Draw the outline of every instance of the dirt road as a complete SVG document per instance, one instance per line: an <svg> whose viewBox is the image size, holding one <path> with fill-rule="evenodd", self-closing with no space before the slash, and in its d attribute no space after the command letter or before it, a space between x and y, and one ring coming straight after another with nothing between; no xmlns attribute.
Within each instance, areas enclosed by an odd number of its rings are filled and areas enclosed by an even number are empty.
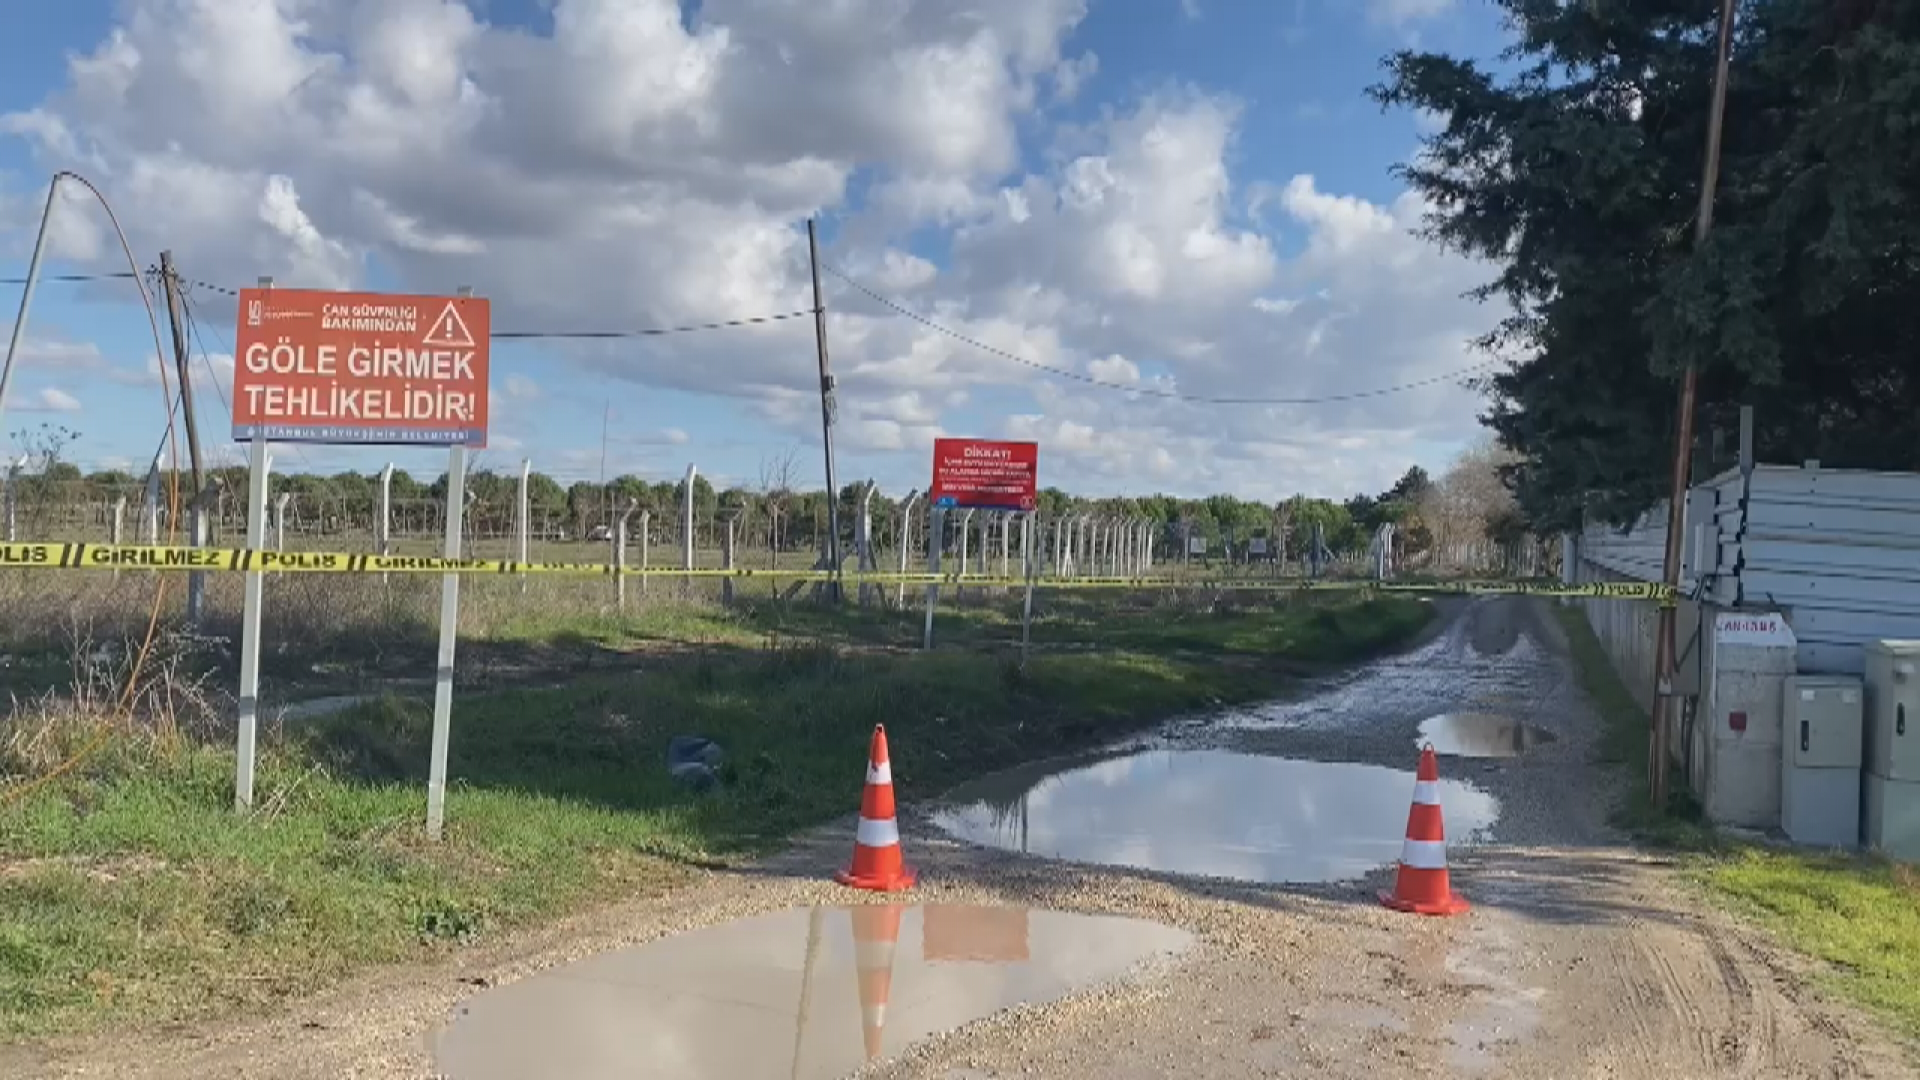
<svg viewBox="0 0 1920 1080"><path fill-rule="evenodd" d="M1855 1015L1810 992L1805 972L1756 934L1707 909L1655 859L1624 849L1606 832L1602 781L1584 764L1596 723L1576 687L1556 625L1531 600L1465 604L1445 630L1412 653L1331 683L1315 695L1235 721L1174 725L1157 741L1409 766L1417 721L1443 709L1472 707L1497 697L1556 738L1510 762L1449 764L1502 800L1493 845L1453 851L1454 883L1475 905L1462 919L1423 919L1384 911L1372 897L1389 879L1305 887L1257 886L1047 861L943 840L917 813L902 815L907 845L926 881L908 902L968 901L1135 915L1191 929L1200 939L1171 969L987 1020L920 1045L870 1070L872 1076L940 1080L1022 1077L1364 1077L1370 1080L1445 1076L1649 1080L1915 1076L1900 1050ZM59 1046L39 1061L0 1061L6 1075L313 1078L433 1076L427 1041L465 997L594 952L752 913L800 905L860 902L824 879L846 857L851 831L845 824L814 834L780 857L743 871L693 871L672 891L469 953L445 966L381 972L269 1019L151 1037Z"/></svg>

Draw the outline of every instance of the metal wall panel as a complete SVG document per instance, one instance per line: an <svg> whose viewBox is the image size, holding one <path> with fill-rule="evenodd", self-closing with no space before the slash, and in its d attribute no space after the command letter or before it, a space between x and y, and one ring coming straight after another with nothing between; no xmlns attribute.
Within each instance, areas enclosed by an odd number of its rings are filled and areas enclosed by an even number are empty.
<svg viewBox="0 0 1920 1080"><path fill-rule="evenodd" d="M1920 474L1762 465L1744 479L1736 469L1702 482L1689 500L1690 550L1683 588L1718 604L1776 606L1785 611L1800 640L1799 669L1806 672L1857 673L1862 669L1861 646L1883 638L1920 638ZM1657 507L1627 532L1589 527L1580 538L1583 559L1614 574L1647 581L1660 580L1665 536L1665 507Z"/></svg>

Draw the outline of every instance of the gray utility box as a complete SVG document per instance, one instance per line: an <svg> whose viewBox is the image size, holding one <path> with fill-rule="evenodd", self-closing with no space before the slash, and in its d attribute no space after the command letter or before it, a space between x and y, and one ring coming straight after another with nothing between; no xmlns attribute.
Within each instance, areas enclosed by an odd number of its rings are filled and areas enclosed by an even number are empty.
<svg viewBox="0 0 1920 1080"><path fill-rule="evenodd" d="M1867 707L1867 734L1866 771L1893 780L1920 781L1920 641L1883 641L1871 642L1863 648Z"/></svg>
<svg viewBox="0 0 1920 1080"><path fill-rule="evenodd" d="M1847 676L1797 675L1784 679L1782 719L1781 828L1796 843L1826 847L1855 847L1860 843L1864 710L1862 680Z"/></svg>
<svg viewBox="0 0 1920 1080"><path fill-rule="evenodd" d="M1900 781L1866 773L1864 780L1866 844L1869 848L1901 861L1920 862L1920 781Z"/></svg>

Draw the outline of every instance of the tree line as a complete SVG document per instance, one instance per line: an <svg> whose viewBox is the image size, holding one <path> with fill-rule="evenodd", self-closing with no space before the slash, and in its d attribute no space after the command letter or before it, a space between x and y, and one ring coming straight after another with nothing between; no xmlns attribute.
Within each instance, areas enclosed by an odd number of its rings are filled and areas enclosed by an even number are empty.
<svg viewBox="0 0 1920 1080"><path fill-rule="evenodd" d="M1185 536L1204 537L1212 545L1280 538L1288 558L1303 558L1316 528L1334 553L1363 552L1381 525L1395 524L1402 553L1416 555L1442 543L1512 543L1525 533L1496 476L1502 455L1484 445L1464 453L1437 481L1415 465L1384 491L1337 500L1299 495L1272 504L1225 494L1190 500L1163 494L1098 499L1075 496L1056 486L1039 492L1038 512L1051 518L1085 514L1152 521L1172 543ZM692 494L694 514L701 522L738 514L748 531L778 549L816 545L827 520L827 493L796 482L792 456L763 464L759 483L716 488L706 477L695 475ZM527 479L531 522L557 523L575 537L585 537L630 505L659 519L679 519L687 495L686 481L654 481L626 474L602 483L582 480L567 484L535 470ZM62 456L79 434L63 430L56 434L17 432L15 442L37 448L19 479L18 497L25 502L108 502L123 496L137 501L148 480L117 469L86 472ZM345 471L327 475L279 471L273 477L273 494L290 493L303 505L349 521L371 522L377 513L379 474ZM466 476L470 522L477 513L499 528L510 523L517 496L519 474L476 468ZM429 479L395 468L389 483L393 504L444 503L449 479L444 472ZM208 482L221 486L231 507L247 486L246 468L232 466L208 469ZM845 485L838 495L843 534L849 535L867 483ZM904 496L877 491L869 505L879 527L894 521ZM175 478L163 470L159 482L169 486ZM178 477L183 492L191 485L185 475Z"/></svg>

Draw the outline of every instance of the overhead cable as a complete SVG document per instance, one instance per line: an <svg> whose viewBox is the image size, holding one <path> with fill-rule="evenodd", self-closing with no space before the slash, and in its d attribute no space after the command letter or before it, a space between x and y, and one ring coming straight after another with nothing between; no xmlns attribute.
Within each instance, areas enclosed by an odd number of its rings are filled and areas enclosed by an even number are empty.
<svg viewBox="0 0 1920 1080"><path fill-rule="evenodd" d="M1059 377L1106 389L1144 396L1202 404L1231 405L1308 405L1337 403L1389 395L1460 380L1495 367L1500 361L1487 361L1455 372L1397 385L1329 395L1306 397L1226 397L1191 394L1145 384L1114 382L1079 372L1038 362L992 345L945 326L873 290L830 264L823 264L824 269L876 303L929 329L999 358Z"/></svg>

